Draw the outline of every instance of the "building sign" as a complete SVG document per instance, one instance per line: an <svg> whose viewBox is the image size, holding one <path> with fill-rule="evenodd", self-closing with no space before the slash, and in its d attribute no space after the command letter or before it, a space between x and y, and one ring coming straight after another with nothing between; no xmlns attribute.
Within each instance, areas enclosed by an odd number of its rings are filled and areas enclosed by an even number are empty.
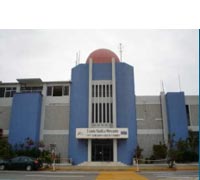
<svg viewBox="0 0 200 180"><path fill-rule="evenodd" d="M76 128L76 138L79 139L127 139L128 137L128 128Z"/></svg>

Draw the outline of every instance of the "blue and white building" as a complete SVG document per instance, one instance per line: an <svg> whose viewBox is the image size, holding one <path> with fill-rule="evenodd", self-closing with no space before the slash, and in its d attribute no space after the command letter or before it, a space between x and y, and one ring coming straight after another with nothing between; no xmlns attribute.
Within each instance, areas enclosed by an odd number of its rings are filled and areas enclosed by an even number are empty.
<svg viewBox="0 0 200 180"><path fill-rule="evenodd" d="M72 69L71 81L44 82L40 79L18 79L16 83L0 83L0 128L3 132L3 135L8 137L9 142L13 145L21 143L28 137L37 142L41 140L48 146L51 144L56 144L56 152L60 154L62 158L71 158L74 165L77 165L86 162L106 161L107 162L120 162L129 165L131 164L137 144L143 149L143 157L149 157L152 153L152 146L160 142L167 143L169 134L175 133L176 141L180 138L184 139L188 137L189 129L194 133L198 133L198 96L185 96L183 92L161 92L159 96L135 96L134 72L134 68L126 63L120 61L116 54L109 50L105 49L98 49L90 54L85 64L79 64Z"/></svg>

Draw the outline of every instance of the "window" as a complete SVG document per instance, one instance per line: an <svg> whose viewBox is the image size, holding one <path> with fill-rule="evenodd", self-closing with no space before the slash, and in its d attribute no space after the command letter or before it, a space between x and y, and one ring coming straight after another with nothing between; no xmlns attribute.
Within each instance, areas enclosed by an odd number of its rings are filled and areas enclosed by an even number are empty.
<svg viewBox="0 0 200 180"><path fill-rule="evenodd" d="M107 97L109 97L109 85L107 85Z"/></svg>
<svg viewBox="0 0 200 180"><path fill-rule="evenodd" d="M111 122L110 121L110 117L109 115L110 113L110 109L109 111L110 107L109 109L109 103L107 103L107 123Z"/></svg>
<svg viewBox="0 0 200 180"><path fill-rule="evenodd" d="M96 97L98 97L98 85L96 85Z"/></svg>
<svg viewBox="0 0 200 180"><path fill-rule="evenodd" d="M98 104L96 102L96 114L95 112L96 116L95 119L96 117L96 123L98 123Z"/></svg>
<svg viewBox="0 0 200 180"><path fill-rule="evenodd" d="M48 86L47 89L47 96L69 96L69 86Z"/></svg>
<svg viewBox="0 0 200 180"><path fill-rule="evenodd" d="M112 85L110 85L110 97L112 97Z"/></svg>
<svg viewBox="0 0 200 180"><path fill-rule="evenodd" d="M0 97L4 97L5 89L6 88L0 88Z"/></svg>
<svg viewBox="0 0 200 180"><path fill-rule="evenodd" d="M13 97L16 92L16 87L2 87L4 88L0 88L0 97Z"/></svg>
<svg viewBox="0 0 200 180"><path fill-rule="evenodd" d="M105 97L105 85L103 85L103 97Z"/></svg>
<svg viewBox="0 0 200 180"><path fill-rule="evenodd" d="M100 102L99 107L99 121L101 124L102 120L102 104Z"/></svg>
<svg viewBox="0 0 200 180"><path fill-rule="evenodd" d="M102 87L103 86L99 85L99 97L101 97L102 91Z"/></svg>
<svg viewBox="0 0 200 180"><path fill-rule="evenodd" d="M113 123L113 106L111 102L111 107L110 112L111 110L111 123Z"/></svg>
<svg viewBox="0 0 200 180"><path fill-rule="evenodd" d="M103 122L105 123L106 118L105 113L106 115L105 108L105 103L103 103Z"/></svg>
<svg viewBox="0 0 200 180"><path fill-rule="evenodd" d="M94 123L94 103L92 103L92 123Z"/></svg>
<svg viewBox="0 0 200 180"><path fill-rule="evenodd" d="M92 97L94 97L94 85L92 85Z"/></svg>
<svg viewBox="0 0 200 180"><path fill-rule="evenodd" d="M62 86L54 86L53 91L53 96L62 96Z"/></svg>
<svg viewBox="0 0 200 180"><path fill-rule="evenodd" d="M69 96L69 86L63 86L63 91L64 91L63 95L65 96Z"/></svg>
<svg viewBox="0 0 200 180"><path fill-rule="evenodd" d="M32 92L37 92L42 93L42 91L43 87L41 86L23 86L25 87L21 87L21 92L25 92L23 93L29 92L27 93Z"/></svg>
<svg viewBox="0 0 200 180"><path fill-rule="evenodd" d="M190 116L189 105L186 105L186 112L187 118L188 126L190 126Z"/></svg>
<svg viewBox="0 0 200 180"><path fill-rule="evenodd" d="M52 87L50 86L48 87L47 88L47 96L52 96Z"/></svg>

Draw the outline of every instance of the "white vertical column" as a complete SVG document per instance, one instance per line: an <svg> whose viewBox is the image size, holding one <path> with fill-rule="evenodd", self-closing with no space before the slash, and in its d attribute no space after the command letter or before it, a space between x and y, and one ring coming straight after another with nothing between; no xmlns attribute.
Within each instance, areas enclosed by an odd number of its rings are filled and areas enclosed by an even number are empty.
<svg viewBox="0 0 200 180"><path fill-rule="evenodd" d="M100 87L99 82L97 87L98 91L98 95L97 93L98 97L98 120L97 121L99 126L100 120L100 101L99 103L100 99Z"/></svg>
<svg viewBox="0 0 200 180"><path fill-rule="evenodd" d="M116 59L112 58L112 98L113 106L112 104L113 110L112 108L113 114L113 126L115 129L117 124L116 119L116 79L115 75L116 77L115 68L115 60ZM113 142L113 148L114 162L117 162L117 139L114 139Z"/></svg>
<svg viewBox="0 0 200 180"><path fill-rule="evenodd" d="M93 99L94 107L94 124L96 124L96 84L92 84L94 85L94 95Z"/></svg>
<svg viewBox="0 0 200 180"><path fill-rule="evenodd" d="M116 123L117 125L116 120L116 84L115 69L115 61L113 57L112 62L112 95L113 109L113 127L116 128Z"/></svg>
<svg viewBox="0 0 200 180"><path fill-rule="evenodd" d="M20 92L20 88L21 84L17 84L16 92L19 93Z"/></svg>
<svg viewBox="0 0 200 180"><path fill-rule="evenodd" d="M166 103L165 94L166 93L162 92L160 94L161 106L162 118L163 122L162 120L163 124L163 128L164 140L165 144L168 144L168 132L169 134L168 125L167 110Z"/></svg>
<svg viewBox="0 0 200 180"><path fill-rule="evenodd" d="M89 98L88 111L89 109L88 114L88 125L90 129L92 122L91 115L92 117L92 59L89 59Z"/></svg>
<svg viewBox="0 0 200 180"><path fill-rule="evenodd" d="M40 141L43 140L43 133L44 127L45 115L46 99L47 85L45 84L43 84L43 88L42 95L43 93L42 100L41 115L40 130Z"/></svg>
<svg viewBox="0 0 200 180"><path fill-rule="evenodd" d="M106 98L105 105L105 123L108 124L107 119L107 98L108 100L107 93L107 85L105 83L105 100Z"/></svg>
<svg viewBox="0 0 200 180"><path fill-rule="evenodd" d="M91 119L92 115L92 59L89 59L89 96L88 111L88 127L91 128L92 124L92 117ZM88 161L91 161L91 139L89 139L88 142Z"/></svg>

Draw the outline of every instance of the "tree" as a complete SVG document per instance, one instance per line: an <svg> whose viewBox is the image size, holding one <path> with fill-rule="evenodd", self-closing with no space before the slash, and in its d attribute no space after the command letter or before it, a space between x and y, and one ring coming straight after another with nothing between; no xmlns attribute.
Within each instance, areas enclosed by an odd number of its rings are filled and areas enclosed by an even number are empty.
<svg viewBox="0 0 200 180"><path fill-rule="evenodd" d="M164 144L162 144L161 141L158 145L154 144L156 145L153 145L153 157L156 159L162 159L166 158L167 154L167 146Z"/></svg>
<svg viewBox="0 0 200 180"><path fill-rule="evenodd" d="M142 153L143 149L140 148L138 144L135 150L135 156L138 160L139 159L142 157Z"/></svg>
<svg viewBox="0 0 200 180"><path fill-rule="evenodd" d="M5 159L13 157L15 153L14 152L11 145L8 143L7 138L5 138L1 137L0 140L0 158Z"/></svg>

